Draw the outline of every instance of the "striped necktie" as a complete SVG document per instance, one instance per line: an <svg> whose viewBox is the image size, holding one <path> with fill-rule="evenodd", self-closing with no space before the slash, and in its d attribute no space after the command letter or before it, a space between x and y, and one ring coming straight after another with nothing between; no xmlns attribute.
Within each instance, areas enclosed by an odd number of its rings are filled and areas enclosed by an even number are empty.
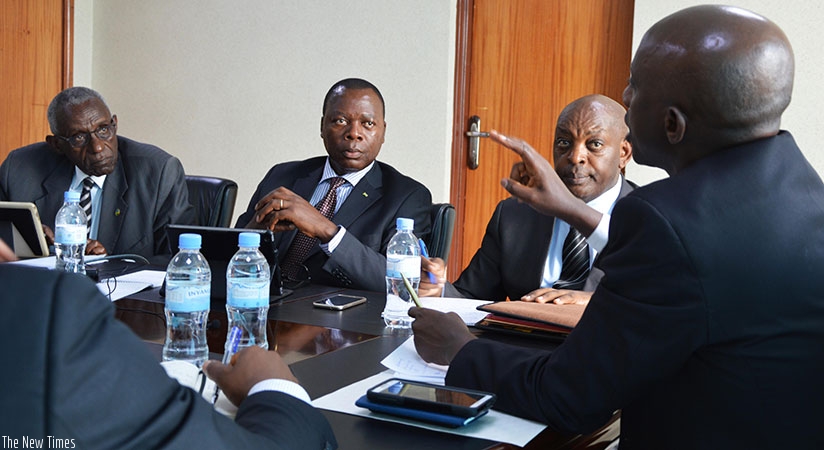
<svg viewBox="0 0 824 450"><path fill-rule="evenodd" d="M589 263L589 248L583 235L570 226L570 230L564 242L562 253L562 265L560 278L552 287L556 289L561 289L578 290L582 289L590 270Z"/></svg>
<svg viewBox="0 0 824 450"><path fill-rule="evenodd" d="M87 237L90 233L92 222L91 190L94 185L94 181L90 177L86 177L83 181L83 186L80 198L79 205L84 211L86 215L87 219Z"/></svg>
<svg viewBox="0 0 824 450"><path fill-rule="evenodd" d="M302 264L308 256L313 247L318 240L310 237L299 231L293 240L287 252L282 265L284 275L291 280L295 280ZM340 176L329 179L330 186L329 190L323 198L315 207L323 216L330 220L333 217L336 205L337 195L336 189L347 181Z"/></svg>

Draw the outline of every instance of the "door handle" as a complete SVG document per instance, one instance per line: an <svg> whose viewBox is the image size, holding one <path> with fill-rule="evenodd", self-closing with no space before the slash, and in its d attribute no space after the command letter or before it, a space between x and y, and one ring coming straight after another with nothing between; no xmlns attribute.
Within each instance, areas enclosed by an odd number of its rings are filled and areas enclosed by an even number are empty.
<svg viewBox="0 0 824 450"><path fill-rule="evenodd" d="M468 155L468 161L467 161L469 169L474 170L479 167L479 144L480 138L489 137L489 133L480 131L480 117L476 115L469 118L469 130L464 134L469 138Z"/></svg>

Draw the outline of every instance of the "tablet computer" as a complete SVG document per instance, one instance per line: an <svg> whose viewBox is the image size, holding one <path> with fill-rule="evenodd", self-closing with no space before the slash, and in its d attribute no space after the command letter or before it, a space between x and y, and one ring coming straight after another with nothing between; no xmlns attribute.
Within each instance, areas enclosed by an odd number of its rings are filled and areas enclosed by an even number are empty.
<svg viewBox="0 0 824 450"><path fill-rule="evenodd" d="M0 237L10 246L17 256L23 258L48 256L49 252L42 226L36 206L32 203L26 202L14 202L0 201Z"/></svg>
<svg viewBox="0 0 824 450"><path fill-rule="evenodd" d="M274 235L271 230L267 230L179 225L169 224L166 229L167 238L171 255L177 254L178 248L179 236L184 233L192 233L199 234L202 239L200 251L209 263L212 275L211 294L212 299L226 299L226 272L229 262L238 249L238 235L243 232L250 232L260 234L260 245L259 249L269 264L271 273L270 296L282 296L288 293L283 289L281 273L278 263L277 250L274 244Z"/></svg>

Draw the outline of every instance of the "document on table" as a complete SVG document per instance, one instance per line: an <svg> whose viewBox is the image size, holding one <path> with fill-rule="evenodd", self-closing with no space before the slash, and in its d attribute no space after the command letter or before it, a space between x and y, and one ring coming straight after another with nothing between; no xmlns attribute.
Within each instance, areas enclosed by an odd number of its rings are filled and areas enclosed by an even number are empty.
<svg viewBox="0 0 824 450"><path fill-rule="evenodd" d="M433 309L442 312L455 312L463 319L465 324L469 325L473 325L485 317L489 313L476 310L477 307L485 304L492 303L491 301L462 298L436 297L421 297L420 301L425 308Z"/></svg>
<svg viewBox="0 0 824 450"><path fill-rule="evenodd" d="M408 339L394 351L381 361L380 363L392 371L396 377L443 385L448 366L444 366L425 362L418 354L414 345L414 335Z"/></svg>
<svg viewBox="0 0 824 450"><path fill-rule="evenodd" d="M493 410L469 424L458 428L448 428L384 414L374 413L367 409L356 406L355 401L366 393L368 389L383 381L396 376L393 371L385 371L340 389L313 401L313 405L318 408L385 421L394 422L442 432L507 443L523 447L547 427L542 424L513 416Z"/></svg>
<svg viewBox="0 0 824 450"><path fill-rule="evenodd" d="M159 287L163 281L166 273L162 271L144 270L104 280L96 284L99 291L108 297L111 301L115 301L150 287ZM35 258L17 261L10 263L32 267L54 270L56 258L54 255L49 257ZM99 256L87 255L86 261L91 262L102 258L106 256Z"/></svg>
<svg viewBox="0 0 824 450"><path fill-rule="evenodd" d="M108 296L111 301L115 301L148 288L161 286L165 277L165 271L145 270L135 272L107 279L97 283L98 288L103 294Z"/></svg>

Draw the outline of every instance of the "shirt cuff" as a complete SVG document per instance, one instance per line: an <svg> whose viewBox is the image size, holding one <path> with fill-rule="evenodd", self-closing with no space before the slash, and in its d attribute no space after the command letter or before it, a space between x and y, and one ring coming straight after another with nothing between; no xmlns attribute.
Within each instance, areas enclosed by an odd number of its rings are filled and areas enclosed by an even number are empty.
<svg viewBox="0 0 824 450"><path fill-rule="evenodd" d="M338 225L338 230L331 240L325 244L321 243L320 247L327 255L331 255L331 254L340 243L345 235L346 231L345 227Z"/></svg>
<svg viewBox="0 0 824 450"><path fill-rule="evenodd" d="M591 235L586 239L589 246L599 253L601 252L607 243L608 239L609 227L611 216L610 214L603 214L601 219L598 225Z"/></svg>
<svg viewBox="0 0 824 450"><path fill-rule="evenodd" d="M309 395L303 387L296 383L288 380L272 378L260 381L251 388L247 396L250 396L259 392L272 391L276 391L285 393L303 401L306 403L311 405L311 400Z"/></svg>

